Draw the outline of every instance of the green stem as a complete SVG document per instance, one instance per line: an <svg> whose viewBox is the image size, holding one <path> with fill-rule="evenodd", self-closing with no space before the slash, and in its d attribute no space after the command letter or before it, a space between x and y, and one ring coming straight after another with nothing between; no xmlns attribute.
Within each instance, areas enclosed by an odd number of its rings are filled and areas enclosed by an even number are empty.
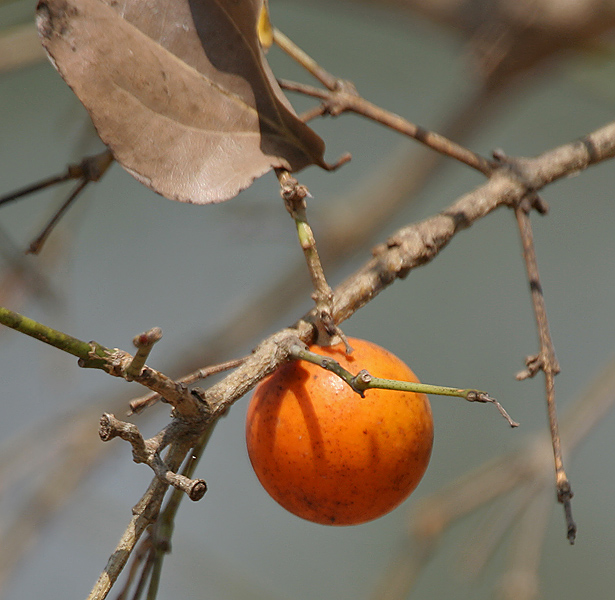
<svg viewBox="0 0 615 600"><path fill-rule="evenodd" d="M418 393L458 397L473 401L477 401L479 396L487 396L486 392L473 389L462 389L444 386L414 382L393 380L374 377L365 371L361 371L355 378L355 386L359 389L364 390L376 388L379 389L386 389L398 391L408 391ZM363 383L364 377L366 381Z"/></svg>
<svg viewBox="0 0 615 600"><path fill-rule="evenodd" d="M322 356L298 345L294 345L290 350L290 354L293 358L303 360L319 366L334 373L346 382L354 391L363 396L365 391L369 389L385 389L418 393L459 397L471 402L491 403L495 405L503 417L507 420L511 427L516 427L520 425L512 419L498 401L490 396L486 392L474 389L464 389L414 382L385 379L372 376L367 370L362 370L355 376L336 361L328 357Z"/></svg>
<svg viewBox="0 0 615 600"><path fill-rule="evenodd" d="M95 342L85 342L62 332L54 329L4 307L0 307L0 323L75 356L81 359L81 366L88 367L101 368L111 351Z"/></svg>

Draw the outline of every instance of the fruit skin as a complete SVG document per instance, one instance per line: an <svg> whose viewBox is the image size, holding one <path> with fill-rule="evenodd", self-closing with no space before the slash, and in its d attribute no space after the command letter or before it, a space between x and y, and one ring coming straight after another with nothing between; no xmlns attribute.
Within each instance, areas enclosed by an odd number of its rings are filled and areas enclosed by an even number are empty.
<svg viewBox="0 0 615 600"><path fill-rule="evenodd" d="M367 390L364 399L338 377L316 365L303 361L293 361L282 366L258 385L248 407L246 430L247 449L254 471L266 491L281 505L295 515L313 522L330 525L355 525L380 517L399 505L416 488L428 465L433 442L433 422L429 401L424 394L375 389ZM365 368L375 377L418 382L416 376L399 358L372 342L349 338L353 353L347 356L343 344L330 347L309 347L313 351L332 358L353 374Z"/></svg>

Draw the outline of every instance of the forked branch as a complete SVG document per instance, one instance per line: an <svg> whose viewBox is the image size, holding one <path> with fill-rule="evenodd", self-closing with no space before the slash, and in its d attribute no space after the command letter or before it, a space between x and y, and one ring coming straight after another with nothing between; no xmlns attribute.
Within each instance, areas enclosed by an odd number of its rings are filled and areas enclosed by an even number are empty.
<svg viewBox="0 0 615 600"><path fill-rule="evenodd" d="M615 156L615 123L611 123L578 142L571 143L532 159L523 159L512 169L508 163L497 168L487 183L459 199L445 211L429 219L401 229L375 250L375 257L335 290L332 315L335 323L341 323L398 278L404 277L413 269L429 262L447 245L456 234L499 207L518 205L525 197L555 180ZM221 381L202 392L198 400L186 389L169 380L159 387L149 387L167 399L175 393L179 399L185 398L189 406L202 402L213 410L214 415L222 414L261 379L289 358L291 348L297 341L310 342L314 340L313 311L291 328L283 330L264 340L246 360ZM1 322L80 357L90 366L106 364L105 370L115 375L121 374L133 359L130 355L80 341L30 321L5 309L1 309ZM160 504L150 503L153 496L149 493L140 505L118 549L93 592L92 598L103 598L134 546L135 541L156 513ZM152 485L155 495L165 490L169 483L156 478ZM155 373L144 366L139 378L154 377ZM177 464L167 456L164 462L176 473ZM169 451L182 453L172 443ZM181 413L181 401L173 406ZM182 458L188 450L184 446Z"/></svg>
<svg viewBox="0 0 615 600"><path fill-rule="evenodd" d="M36 183L8 194L0 198L0 206L36 192L70 180L79 180L67 198L36 237L30 244L28 252L32 254L39 254L45 242L59 221L89 183L99 181L113 162L113 156L108 149L98 154L86 157L81 162L69 165L64 173L44 179Z"/></svg>
<svg viewBox="0 0 615 600"><path fill-rule="evenodd" d="M133 516L127 528L123 534L115 550L111 555L107 564L89 595L87 600L102 600L106 597L124 568L135 547L144 531L157 519L164 496L169 484L156 476L143 496L133 509ZM188 449L183 445L174 443L169 448L165 460L170 469L174 472L178 471Z"/></svg>
<svg viewBox="0 0 615 600"><path fill-rule="evenodd" d="M86 368L97 368L117 377L137 382L164 397L174 408L180 416L188 421L202 418L202 406L198 400L186 386L173 380L164 374L141 363L143 356L143 349L137 359L128 353L118 349L111 349L95 342L86 342L42 324L4 307L0 307L0 323L46 343L77 357L79 366ZM149 339L151 349L152 340L162 334L156 329L137 336L138 340Z"/></svg>
<svg viewBox="0 0 615 600"><path fill-rule="evenodd" d="M99 432L100 437L102 441L108 441L117 436L130 443L133 449L133 460L137 463L144 463L151 467L158 478L185 493L191 500L196 501L201 500L207 489L205 481L201 479L193 480L181 474L175 473L165 462L160 455L165 446L165 442L170 443L171 439L176 440L178 436L171 436L169 431L165 430L150 440L145 440L142 436L136 425L118 420L114 415L106 413L101 417Z"/></svg>
<svg viewBox="0 0 615 600"><path fill-rule="evenodd" d="M322 105L307 114L303 119L311 119L318 115L338 116L344 112L352 112L379 123L403 135L413 138L428 147L444 155L459 161L489 177L495 167L493 163L461 145L435 132L428 130L374 104L361 97L351 82L337 78L329 73L280 31L274 27L274 41L277 45L323 84L327 89L323 89L301 83L284 80L278 81L283 89L300 93L322 100Z"/></svg>

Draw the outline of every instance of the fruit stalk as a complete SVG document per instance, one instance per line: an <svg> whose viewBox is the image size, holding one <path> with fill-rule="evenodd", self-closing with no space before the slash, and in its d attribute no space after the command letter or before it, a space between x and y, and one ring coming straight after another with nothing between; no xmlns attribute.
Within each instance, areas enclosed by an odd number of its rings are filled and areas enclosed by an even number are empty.
<svg viewBox="0 0 615 600"><path fill-rule="evenodd" d="M355 375L345 369L336 361L328 357L322 356L298 345L292 345L290 353L293 358L310 362L334 373L347 383L354 391L363 396L365 391L369 389L385 389L403 392L409 392L458 397L462 398L470 402L492 403L496 406L501 414L507 421L511 427L516 427L520 424L511 418L501 404L486 392L474 389L466 389L407 381L395 380L375 377L364 369Z"/></svg>

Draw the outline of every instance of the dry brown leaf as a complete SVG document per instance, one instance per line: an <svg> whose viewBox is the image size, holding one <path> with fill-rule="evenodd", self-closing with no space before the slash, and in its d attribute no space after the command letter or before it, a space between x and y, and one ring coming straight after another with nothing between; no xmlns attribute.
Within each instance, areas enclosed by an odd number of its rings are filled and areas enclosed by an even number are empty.
<svg viewBox="0 0 615 600"><path fill-rule="evenodd" d="M37 9L37 26L44 46L57 70L85 105L100 136L122 166L148 187L170 199L198 203L220 202L229 199L273 167L296 171L314 163L325 168L323 141L297 117L277 83L265 59L258 37L257 26L264 0L258 0L40 0Z"/></svg>

